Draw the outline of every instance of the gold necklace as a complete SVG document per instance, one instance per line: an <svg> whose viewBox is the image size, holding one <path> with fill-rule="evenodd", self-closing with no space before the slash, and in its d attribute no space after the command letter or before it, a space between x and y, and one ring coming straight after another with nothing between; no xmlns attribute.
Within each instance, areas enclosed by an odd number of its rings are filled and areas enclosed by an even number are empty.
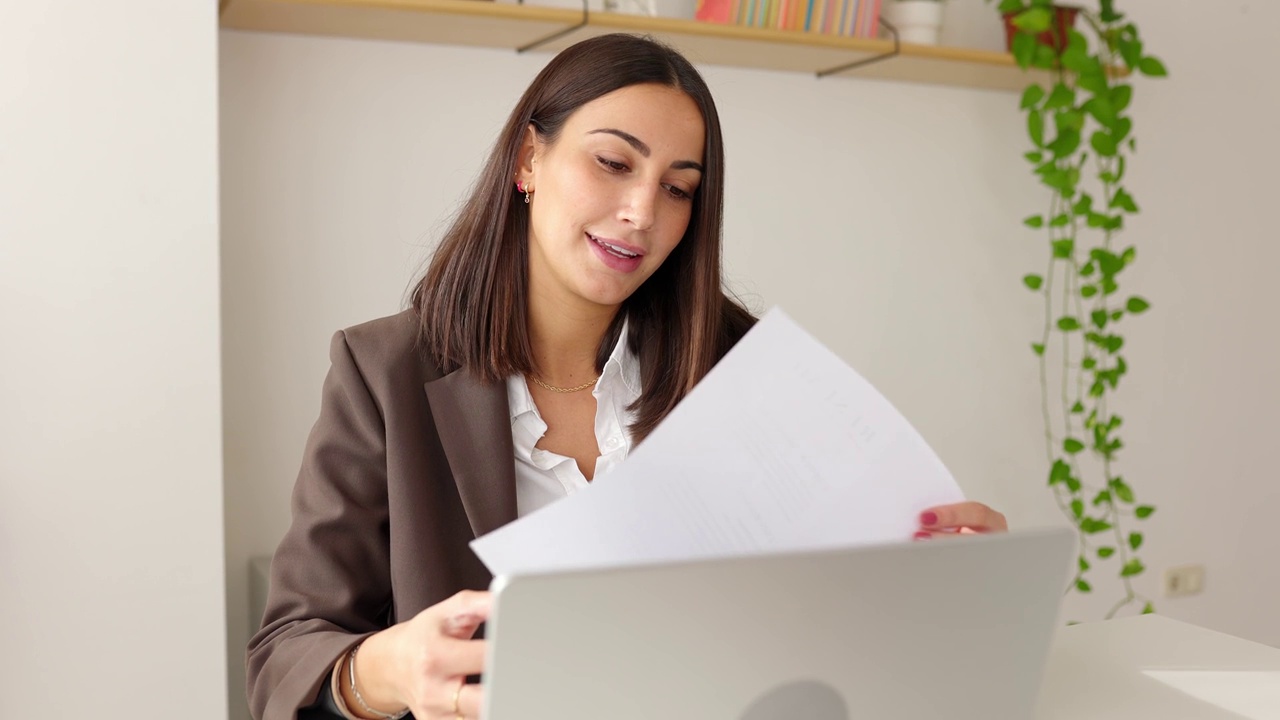
<svg viewBox="0 0 1280 720"><path fill-rule="evenodd" d="M580 391L592 386L598 381L600 376L581 385L570 388L563 388L551 385L543 382L536 377L529 376L539 386L548 390L559 393L572 393Z"/></svg>

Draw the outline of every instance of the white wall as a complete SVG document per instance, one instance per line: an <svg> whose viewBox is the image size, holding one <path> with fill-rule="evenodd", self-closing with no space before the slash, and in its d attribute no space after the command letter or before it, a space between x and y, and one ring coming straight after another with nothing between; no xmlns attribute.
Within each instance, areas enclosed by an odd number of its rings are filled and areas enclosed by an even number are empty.
<svg viewBox="0 0 1280 720"><path fill-rule="evenodd" d="M1023 123L1016 95L705 67L724 120L729 166L726 244L730 275L759 309L779 302L877 385L921 430L971 494L1007 511L1016 527L1061 521L1045 487L1036 366L1027 346L1039 332L1040 309L1018 278L1042 265L1041 241L1020 229L1019 219L1042 207L1043 195L1025 182ZM339 327L397 311L426 249L435 241L518 95L548 57L507 52L226 32L222 33L223 215L229 642L233 700L243 695L241 656L248 632L246 571L249 556L271 552L288 523L288 495L318 402L329 334ZM1130 0L1122 5L1142 22L1150 46L1170 64L1173 80L1139 83L1134 114L1141 152L1131 165L1130 188L1145 210L1127 236L1143 248L1126 286L1152 299L1155 309L1126 328L1131 373L1119 402L1126 417L1124 474L1159 511L1147 524L1145 593L1156 593L1158 571L1183 561L1208 563L1207 590L1195 599L1158 601L1162 613L1280 646L1280 622L1272 612L1280 587L1269 515L1277 504L1276 475L1267 447L1280 427L1272 410L1280 401L1270 367L1279 350L1273 329L1278 304L1265 275L1280 260L1264 210L1280 140L1264 126L1277 115L1276 91L1259 80L1280 55L1264 38L1280 10L1253 2L1219 10L1210 34L1190 1ZM976 1L950 4L952 42L991 46L1002 39L992 8ZM1113 586L1094 604L1071 598L1069 614L1092 620L1115 595Z"/></svg>
<svg viewBox="0 0 1280 720"><path fill-rule="evenodd" d="M163 0L6 3L0 23L0 355L0 619L0 717L226 718L226 700L218 272L216 3Z"/></svg>

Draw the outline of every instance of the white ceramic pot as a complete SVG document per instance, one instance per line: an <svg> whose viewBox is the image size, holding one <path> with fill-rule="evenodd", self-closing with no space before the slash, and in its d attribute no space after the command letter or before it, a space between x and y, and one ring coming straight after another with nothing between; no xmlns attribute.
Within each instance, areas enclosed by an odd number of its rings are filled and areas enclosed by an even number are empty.
<svg viewBox="0 0 1280 720"><path fill-rule="evenodd" d="M904 43L928 45L937 45L943 18L943 0L889 0L882 9L885 19L897 29L900 41Z"/></svg>
<svg viewBox="0 0 1280 720"><path fill-rule="evenodd" d="M582 10L583 4L583 0L493 0L501 4L523 4L532 6L547 7L574 10ZM605 8L604 0L588 0L588 10L591 12L603 12Z"/></svg>
<svg viewBox="0 0 1280 720"><path fill-rule="evenodd" d="M685 19L694 20L697 8L697 0L604 0L604 7L606 12L610 12Z"/></svg>

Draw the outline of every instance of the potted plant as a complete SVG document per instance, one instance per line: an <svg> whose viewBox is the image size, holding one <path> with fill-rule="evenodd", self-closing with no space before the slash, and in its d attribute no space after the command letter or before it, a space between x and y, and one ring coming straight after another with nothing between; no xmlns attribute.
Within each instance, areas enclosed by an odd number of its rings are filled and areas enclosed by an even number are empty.
<svg viewBox="0 0 1280 720"><path fill-rule="evenodd" d="M883 8L884 20L896 30L899 40L904 43L927 45L934 45L938 44L943 18L943 0L890 0Z"/></svg>
<svg viewBox="0 0 1280 720"><path fill-rule="evenodd" d="M1126 226L1141 214L1137 198L1125 187L1127 165L1138 148L1130 111L1136 77L1165 77L1164 63L1147 52L1136 25L1115 8L1115 0L1100 0L1098 9L1075 8L1075 27L1062 27L1063 42L1055 40L1055 26L1061 17L1050 0L1000 0L999 11L1015 29L1010 45L1019 66L1049 71L1047 84L1029 79L1019 105L1027 117L1029 179L1046 191L1045 207L1022 222L1045 239L1045 268L1022 277L1023 285L1040 296L1045 322L1031 348L1039 364L1046 461L1045 479L1065 517L1079 532L1079 556L1072 589L1083 594L1094 590L1089 573L1094 569L1118 576L1118 598L1105 617L1110 618L1129 606L1153 613L1153 603L1134 588L1133 580L1146 570L1139 554L1146 540L1138 527L1156 508L1141 501L1135 478L1124 476L1120 462L1122 417L1112 395L1130 369L1125 357L1122 327L1151 306L1145 298L1121 292L1121 275L1136 262L1137 248L1122 242Z"/></svg>

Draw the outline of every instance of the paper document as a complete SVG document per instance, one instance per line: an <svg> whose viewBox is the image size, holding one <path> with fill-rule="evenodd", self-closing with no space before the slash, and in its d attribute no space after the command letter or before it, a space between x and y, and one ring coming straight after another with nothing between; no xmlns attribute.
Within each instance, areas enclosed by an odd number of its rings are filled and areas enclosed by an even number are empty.
<svg viewBox="0 0 1280 720"><path fill-rule="evenodd" d="M625 461L584 489L473 541L471 546L494 575L678 561L715 557L820 549L910 540L918 525L918 514L928 506L964 500L958 485L928 445L887 400L843 361L776 308L767 313Z"/></svg>

